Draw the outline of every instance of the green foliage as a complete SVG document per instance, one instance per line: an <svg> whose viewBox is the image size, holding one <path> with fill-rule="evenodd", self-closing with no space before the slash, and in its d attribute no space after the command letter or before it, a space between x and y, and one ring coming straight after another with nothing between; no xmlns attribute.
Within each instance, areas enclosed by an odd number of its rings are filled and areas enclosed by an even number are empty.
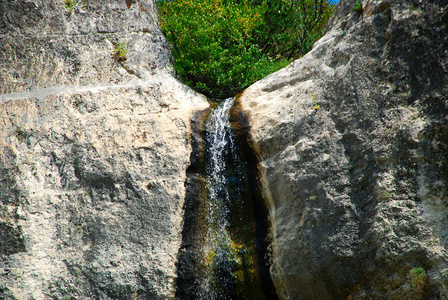
<svg viewBox="0 0 448 300"><path fill-rule="evenodd" d="M380 200L387 201L385 200L390 200L392 196L391 192L386 190L383 190L380 194L379 196Z"/></svg>
<svg viewBox="0 0 448 300"><path fill-rule="evenodd" d="M85 5L85 0L64 0L65 6L66 4L66 9L71 13L72 13L75 6L80 5Z"/></svg>
<svg viewBox="0 0 448 300"><path fill-rule="evenodd" d="M263 47L263 51L267 53L272 57L279 56L291 59L299 58L308 52L316 41L320 38L328 20L333 11L333 5L331 5L325 0L303 0L299 1L283 0L272 0L265 1L266 9L264 13L264 20L263 25L257 28L257 39Z"/></svg>
<svg viewBox="0 0 448 300"><path fill-rule="evenodd" d="M82 231L82 227L83 226L79 225L77 226L76 227L76 233L78 234L82 234L83 230Z"/></svg>
<svg viewBox="0 0 448 300"><path fill-rule="evenodd" d="M64 0L65 5L67 10L71 13L72 13L74 8L77 6L79 6L84 7L86 4L86 0Z"/></svg>
<svg viewBox="0 0 448 300"><path fill-rule="evenodd" d="M172 47L172 52L175 59L174 68L177 74L189 85L204 94L218 98L232 96L241 91L249 85L267 75L287 65L292 59L304 54L303 49L309 50L312 44L319 37L320 33L330 14L330 6L326 5L326 0L306 0L307 3L324 2L326 7L325 16L319 18L320 22L304 25L299 25L299 19L291 17L297 10L289 12L290 19L283 20L289 6L290 1L280 0L271 1L263 0L239 1L223 0L178 0L174 1L162 0L158 2L160 26ZM290 42L297 39L296 31L303 37L299 42ZM282 13L278 14L271 11L278 8L282 8ZM284 48L281 43L290 43ZM314 10L313 6L307 6L308 9ZM308 32L312 32L313 36L308 36ZM307 31L298 28L308 28ZM273 24L274 21L282 25ZM301 14L302 19L306 18Z"/></svg>
<svg viewBox="0 0 448 300"><path fill-rule="evenodd" d="M64 2L66 6L66 10L67 8L70 12L73 8L74 6L75 8L76 2L74 0L65 0Z"/></svg>
<svg viewBox="0 0 448 300"><path fill-rule="evenodd" d="M316 95L317 97L316 93L314 93L311 95L313 99L315 102L315 103L312 109L316 112L320 109L320 105L316 102Z"/></svg>
<svg viewBox="0 0 448 300"><path fill-rule="evenodd" d="M354 8L353 8L355 12L360 13L361 13L363 9L362 6L361 2L358 0L355 4Z"/></svg>
<svg viewBox="0 0 448 300"><path fill-rule="evenodd" d="M127 60L127 56L128 52L124 43L119 43L115 45L114 50L112 54L112 56L115 60L119 61L123 61Z"/></svg>
<svg viewBox="0 0 448 300"><path fill-rule="evenodd" d="M16 126L16 128L15 132L14 132L17 139L22 143L25 139L27 136L25 132L24 132L20 126Z"/></svg>
<svg viewBox="0 0 448 300"><path fill-rule="evenodd" d="M410 274L409 276L411 280L412 286L416 291L422 292L425 290L427 281L427 274L424 268L420 267L417 267L410 270Z"/></svg>

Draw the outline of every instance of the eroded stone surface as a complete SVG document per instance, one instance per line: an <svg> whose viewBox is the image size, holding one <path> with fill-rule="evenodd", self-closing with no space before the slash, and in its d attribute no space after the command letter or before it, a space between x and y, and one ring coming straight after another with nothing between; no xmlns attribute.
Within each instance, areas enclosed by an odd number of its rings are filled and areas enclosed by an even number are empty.
<svg viewBox="0 0 448 300"><path fill-rule="evenodd" d="M131 1L121 0L95 1L70 1L77 4L71 8L66 8L65 0L40 0L22 1L1 1L0 6L0 35L1 41L0 50L0 94L27 91L40 87L70 85L84 85L106 83L117 83L131 79L134 75L142 78L169 66L170 56L167 43L158 27L156 10L154 1L148 0ZM122 42L128 51L126 63L121 63L111 59L115 46Z"/></svg>
<svg viewBox="0 0 448 300"><path fill-rule="evenodd" d="M70 13L62 0L43 1L1 1L0 6L0 173L0 238L0 299L166 299L174 296L175 264L181 237L186 170L190 156L190 120L194 113L207 107L206 100L177 81L170 73L169 54L166 43L157 26L153 1L79 1ZM127 60L118 61L113 58L114 43L126 43Z"/></svg>
<svg viewBox="0 0 448 300"><path fill-rule="evenodd" d="M360 14L353 10L356 1L341 1L327 33L306 56L249 87L240 98L242 109L249 116L252 143L260 158L264 195L269 203L273 237L271 274L280 297L284 299L366 299L416 299L430 297L441 299L448 298L447 214L448 210L448 28L448 7L446 1L370 1L361 1L364 11ZM410 270L421 266L427 271L427 280L423 286L413 286Z"/></svg>

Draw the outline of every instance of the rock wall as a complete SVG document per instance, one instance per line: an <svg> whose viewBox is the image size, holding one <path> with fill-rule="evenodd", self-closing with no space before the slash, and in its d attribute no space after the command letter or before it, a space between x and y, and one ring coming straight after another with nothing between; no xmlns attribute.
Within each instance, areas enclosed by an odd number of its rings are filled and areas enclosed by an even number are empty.
<svg viewBox="0 0 448 300"><path fill-rule="evenodd" d="M251 142L258 155L264 196L269 205L273 239L271 275L281 299L412 299L448 299L448 64L448 1L406 1L362 0L362 10L354 11L355 0L340 0L325 36L315 44L312 51L287 67L252 85L239 98L241 109L249 117Z"/></svg>
<svg viewBox="0 0 448 300"><path fill-rule="evenodd" d="M0 245L0 299L164 299L174 297L175 261L180 244L186 173L190 158L191 117L194 113L207 107L205 99L179 83L172 75L167 44L158 27L154 1L147 0L72 1L74 7L67 7L64 0L0 1ZM279 297L283 299L448 299L448 99L448 4L447 0L419 1L362 0L362 10L354 11L356 0L341 0L325 35L305 57L248 88L239 98L240 108L249 118L251 143L258 156L264 197L268 203L272 228L271 272ZM126 45L126 60L113 57L119 44Z"/></svg>
<svg viewBox="0 0 448 300"><path fill-rule="evenodd" d="M0 299L166 299L174 296L175 262L180 243L182 227L182 209L185 193L184 183L190 156L190 120L194 113L207 107L205 99L176 81L170 71L170 56L166 41L158 28L154 1L150 0L73 1L75 7L67 7L64 0L0 1L0 270ZM126 60L115 58L117 44L124 44L127 51Z"/></svg>

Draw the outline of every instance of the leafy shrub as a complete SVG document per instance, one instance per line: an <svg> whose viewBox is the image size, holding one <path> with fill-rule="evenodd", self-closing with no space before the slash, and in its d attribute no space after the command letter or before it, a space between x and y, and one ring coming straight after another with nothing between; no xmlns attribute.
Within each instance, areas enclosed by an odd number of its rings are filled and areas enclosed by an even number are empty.
<svg viewBox="0 0 448 300"><path fill-rule="evenodd" d="M358 0L355 4L354 8L353 8L355 12L356 12L360 14L362 11L363 10L361 2Z"/></svg>
<svg viewBox="0 0 448 300"><path fill-rule="evenodd" d="M74 0L65 0L64 2L66 6L66 8L70 10L73 9L73 8L76 4Z"/></svg>
<svg viewBox="0 0 448 300"><path fill-rule="evenodd" d="M257 28L256 34L258 43L263 47L263 51L273 57L279 56L291 59L295 59L300 57L310 51L315 41L320 38L328 20L333 11L333 6L334 1L320 0L305 0L295 1L287 0L270 0L264 2L265 8L263 25Z"/></svg>
<svg viewBox="0 0 448 300"><path fill-rule="evenodd" d="M200 92L212 97L221 98L235 95L254 82L275 71L287 65L292 59L305 53L301 50L296 52L294 47L309 49L319 35L329 16L329 6L325 0L304 0L308 3L320 2L325 3L327 10L324 18L319 19L319 26L313 23L316 34L312 37L306 37L308 47L302 47L300 43L293 43L288 46L289 51L285 51L279 46L273 46L273 44L279 45L289 39L297 39L292 34L299 27L307 27L301 25L293 26L297 19L291 18L286 22L282 21L283 14L272 13L273 9L285 6L284 12L290 1L282 0L242 0L238 1L224 0L158 0L160 26L172 47L172 52L175 59L174 68L177 74L189 85ZM274 25L272 21L283 22L281 26ZM300 31L302 36L306 36L306 31ZM275 7L270 2L277 2Z"/></svg>
<svg viewBox="0 0 448 300"><path fill-rule="evenodd" d="M380 192L379 199L384 201L389 200L391 199L392 195L390 191L384 190Z"/></svg>
<svg viewBox="0 0 448 300"><path fill-rule="evenodd" d="M412 285L413 288L417 291L423 292L425 290L426 286L427 274L424 268L420 267L417 267L410 270L410 277Z"/></svg>
<svg viewBox="0 0 448 300"><path fill-rule="evenodd" d="M65 6L66 4L66 9L71 13L72 13L75 6L80 5L86 5L85 0L64 0Z"/></svg>
<svg viewBox="0 0 448 300"><path fill-rule="evenodd" d="M119 61L123 61L127 60L127 54L128 52L126 48L124 43L119 43L115 45L114 50L112 54L112 56L115 60Z"/></svg>

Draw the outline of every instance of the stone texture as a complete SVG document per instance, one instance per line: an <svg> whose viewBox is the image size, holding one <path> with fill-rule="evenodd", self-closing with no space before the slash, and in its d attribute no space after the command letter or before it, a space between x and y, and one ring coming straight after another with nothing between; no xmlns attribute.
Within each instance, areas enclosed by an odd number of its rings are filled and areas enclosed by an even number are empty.
<svg viewBox="0 0 448 300"><path fill-rule="evenodd" d="M160 69L165 68L170 58L167 44L158 27L154 1L109 0L105 1L72 0L77 4L71 9L67 9L64 0L41 0L21 1L1 1L0 6L0 35L1 41L0 50L0 94L27 91L37 88L58 85L83 85L105 83L115 83L129 79L134 75L141 78ZM125 43L129 51L126 64L120 64L110 58L117 43Z"/></svg>
<svg viewBox="0 0 448 300"><path fill-rule="evenodd" d="M241 108L249 119L251 142L258 155L264 196L269 205L273 239L271 275L281 299L407 299L448 299L448 113L448 1L396 1L362 0L363 12L358 13L353 10L356 1L341 0L325 36L315 44L312 51L289 66L252 85L239 98ZM422 286L413 286L410 270L423 266L428 277Z"/></svg>
<svg viewBox="0 0 448 300"><path fill-rule="evenodd" d="M165 39L159 31L153 1L81 1L69 12L62 0L0 1L0 295L0 299L166 299L174 296L175 262L181 239L186 172L190 156L190 120L194 113L207 107L205 99L178 82L170 72L170 56ZM116 43L125 43L128 51L127 60L118 62L112 56Z"/></svg>

